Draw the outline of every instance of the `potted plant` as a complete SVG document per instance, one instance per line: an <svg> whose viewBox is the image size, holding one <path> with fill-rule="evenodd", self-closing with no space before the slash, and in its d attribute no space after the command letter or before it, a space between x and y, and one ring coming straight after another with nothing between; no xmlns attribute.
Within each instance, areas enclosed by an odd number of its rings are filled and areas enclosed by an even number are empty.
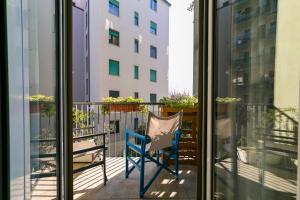
<svg viewBox="0 0 300 200"><path fill-rule="evenodd" d="M224 114L228 113L229 107L230 104L240 102L241 100L240 98L226 97L217 97L216 100L216 105L217 105L216 107L218 115L223 114Z"/></svg>
<svg viewBox="0 0 300 200"><path fill-rule="evenodd" d="M177 112L181 110L182 110L185 112L197 112L197 110L198 98L196 97L178 93L179 94L174 94L170 96L172 97L162 97L164 98L159 101L163 104L162 108L162 112Z"/></svg>
<svg viewBox="0 0 300 200"><path fill-rule="evenodd" d="M55 111L54 97L52 96L48 96L41 94L37 94L29 97L30 109L30 113L39 113L46 114L50 115L53 111Z"/></svg>
<svg viewBox="0 0 300 200"><path fill-rule="evenodd" d="M187 94L174 93L169 97L165 97L159 101L162 103L161 112L162 116L166 117L174 114L182 110L183 111L182 128L181 126L182 134L180 141L180 147L182 151L179 154L179 160L181 163L192 164L196 164L197 158L198 157L196 141L197 129L197 111L198 101L197 97L191 96Z"/></svg>
<svg viewBox="0 0 300 200"><path fill-rule="evenodd" d="M131 97L116 97L118 98L109 97L102 99L102 101L104 104L101 108L102 114L107 114L110 112L148 112L148 107L145 105L140 105L145 101L141 98L134 98L130 96Z"/></svg>

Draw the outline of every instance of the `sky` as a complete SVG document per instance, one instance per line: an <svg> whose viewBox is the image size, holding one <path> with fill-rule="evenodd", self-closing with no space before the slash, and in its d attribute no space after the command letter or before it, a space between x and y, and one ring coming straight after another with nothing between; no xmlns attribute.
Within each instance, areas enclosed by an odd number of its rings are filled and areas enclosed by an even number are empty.
<svg viewBox="0 0 300 200"><path fill-rule="evenodd" d="M169 26L170 30L169 49L169 90L171 93L175 91L178 92L188 92L192 95L193 77L193 12L188 11L187 8L190 6L191 0L168 0L172 5L170 8L170 16L169 20L170 24Z"/></svg>

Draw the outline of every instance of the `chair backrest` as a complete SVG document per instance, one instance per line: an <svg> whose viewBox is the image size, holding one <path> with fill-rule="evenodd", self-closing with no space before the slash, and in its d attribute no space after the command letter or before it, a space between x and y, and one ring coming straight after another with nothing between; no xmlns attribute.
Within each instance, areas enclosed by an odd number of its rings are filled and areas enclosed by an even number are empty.
<svg viewBox="0 0 300 200"><path fill-rule="evenodd" d="M147 135L151 138L151 142L150 144L149 151L161 150L161 149L172 146L172 141L174 138L174 133L178 130L180 129L182 121L182 111L174 115L167 117L159 117L150 112L149 113L147 127L147 132L146 130Z"/></svg>

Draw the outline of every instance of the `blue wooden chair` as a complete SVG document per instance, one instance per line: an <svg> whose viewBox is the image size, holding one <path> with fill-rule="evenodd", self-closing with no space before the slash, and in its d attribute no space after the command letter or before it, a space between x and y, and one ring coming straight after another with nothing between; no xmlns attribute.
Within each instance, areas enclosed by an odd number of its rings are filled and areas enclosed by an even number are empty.
<svg viewBox="0 0 300 200"><path fill-rule="evenodd" d="M166 170L172 174L178 179L178 175L179 165L178 161L179 155L179 142L181 134L180 128L182 120L182 111L172 116L168 117L158 117L150 112L148 117L148 121L147 126L146 135L142 135L133 131L126 129L125 132L125 148L126 162L125 177L127 178L134 169L138 169L140 173L140 181L139 192L140 198L142 198L151 185L158 176L162 169ZM144 180L145 166L145 161L150 161L156 163L158 168L150 180L145 184ZM170 159L174 159L175 170L170 169L168 166L168 162ZM139 155L139 159L135 160L131 157L133 151ZM164 155L161 163L160 158L162 154ZM130 162L132 165L129 169L129 164ZM155 152L155 157L153 156L153 152ZM135 140L130 140L132 138ZM137 141L139 142L132 142Z"/></svg>

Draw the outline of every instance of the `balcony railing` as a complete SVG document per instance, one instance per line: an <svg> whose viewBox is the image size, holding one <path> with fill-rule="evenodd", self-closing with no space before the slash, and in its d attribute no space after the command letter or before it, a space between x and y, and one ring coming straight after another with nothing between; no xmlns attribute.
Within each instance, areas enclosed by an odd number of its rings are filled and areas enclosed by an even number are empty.
<svg viewBox="0 0 300 200"><path fill-rule="evenodd" d="M107 156L112 157L122 157L124 150L124 133L125 127L140 133L144 133L146 128L147 116L148 110L156 114L156 115L160 115L160 109L161 103L115 103L93 102L75 102L73 105L73 111L78 112L78 115L73 116L73 125L74 129L73 134L75 136L82 136L102 132L108 133L106 136L107 152Z"/></svg>

